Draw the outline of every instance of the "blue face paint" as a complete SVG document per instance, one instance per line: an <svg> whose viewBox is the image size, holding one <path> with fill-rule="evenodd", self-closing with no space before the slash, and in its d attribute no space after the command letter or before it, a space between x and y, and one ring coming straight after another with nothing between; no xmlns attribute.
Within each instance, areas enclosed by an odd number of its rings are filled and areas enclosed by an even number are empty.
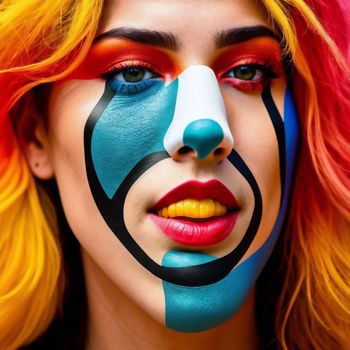
<svg viewBox="0 0 350 350"><path fill-rule="evenodd" d="M196 151L199 159L205 159L210 153L214 149L221 143L224 137L223 131L219 124L215 121L210 119L200 119L190 123L185 129L183 139L184 145L189 147Z"/></svg>
<svg viewBox="0 0 350 350"><path fill-rule="evenodd" d="M165 300L166 317L165 321L167 327L178 331L189 332L194 332L203 331L214 327L224 322L229 319L239 310L254 282L246 265L242 264L236 268L226 277L218 282L204 286L191 287L172 284L168 282L163 281ZM192 252L170 251L163 257L163 265L166 266L178 267L204 263L216 259L205 254ZM242 276L249 277L242 280Z"/></svg>
<svg viewBox="0 0 350 350"><path fill-rule="evenodd" d="M187 332L203 331L219 325L231 317L240 309L270 256L281 230L286 211L296 159L299 133L299 125L296 111L290 91L287 89L285 97L284 112L285 162L281 162L286 165L284 183L282 187L284 188L280 210L274 228L266 241L254 254L233 270L222 280L207 286L189 287L176 285L163 281L166 309L166 325L175 330ZM198 263L213 260L209 255L178 251L168 251L163 258L163 265L168 266L188 266Z"/></svg>
<svg viewBox="0 0 350 350"><path fill-rule="evenodd" d="M163 280L166 304L166 321L168 327L183 331L199 331L216 326L232 316L243 303L272 250L281 228L284 216L294 164L297 140L297 124L295 111L288 91L285 103L285 121L284 126L270 95L264 99L276 132L280 152L282 191L283 195L279 214L274 228L269 238L260 249L237 268L232 269L248 249L258 229L261 217L262 207L260 191L252 174L238 154L234 149L228 159L244 177L252 188L255 200L255 206L250 224L242 240L237 247L224 257L215 259L204 254L170 251L163 257L163 266L156 264L140 247L126 228L123 213L125 199L130 188L142 174L160 161L169 157L172 152L187 143L202 157L209 153L222 142L232 146L232 135L230 136L220 91L214 74L208 67L196 66L187 70L167 87L161 80L154 79L134 84L126 84L116 80L109 80L106 84L105 92L89 117L84 130L84 144L87 174L91 190L96 203L104 219L114 233L134 257L148 270ZM199 121L208 121L199 133L197 126ZM191 113L187 119L186 109L189 102ZM206 79L210 82L207 89L205 83ZM212 140L206 144L208 138Z"/></svg>
<svg viewBox="0 0 350 350"><path fill-rule="evenodd" d="M179 85L173 121L168 130L164 140L165 147L170 155L174 154L184 145L193 148L201 160L218 147L224 147L228 149L232 149L233 143L233 138L227 120L225 107L218 82L215 74L208 66L199 65L187 68L178 78Z"/></svg>
<svg viewBox="0 0 350 350"><path fill-rule="evenodd" d="M111 230L138 262L156 276L168 282L189 286L197 286L211 284L220 280L228 274L246 252L255 236L260 221L262 208L260 191L252 174L237 152L233 151L230 160L246 179L253 190L255 205L251 222L239 245L225 256L203 264L184 267L165 267L158 264L149 256L135 240L132 233L128 231L124 218L124 203L129 190L142 174L157 163L169 157L171 152L183 146L183 137L188 124L200 120L213 119L213 123L205 123L205 128L195 135L205 139L213 133L206 127L215 125L224 137L220 146L231 147L233 141L226 118L225 110L219 86L214 73L208 66L193 66L184 71L174 82L167 86L161 81L153 79L134 84L127 84L118 80L108 80L104 93L87 120L84 131L84 145L87 176L95 202L103 218ZM188 107L192 110L190 114L186 113ZM213 148L218 142L211 143ZM205 143L201 142L201 150ZM168 129L164 136L167 125Z"/></svg>
<svg viewBox="0 0 350 350"><path fill-rule="evenodd" d="M113 80L108 82L115 95L100 116L94 127L91 142L91 152L93 165L100 183L107 196L111 199L122 182L133 167L146 155L159 151L165 151L163 144L164 136L172 120L174 112L178 81L176 80L166 87L163 81L154 79L136 84L124 84Z"/></svg>

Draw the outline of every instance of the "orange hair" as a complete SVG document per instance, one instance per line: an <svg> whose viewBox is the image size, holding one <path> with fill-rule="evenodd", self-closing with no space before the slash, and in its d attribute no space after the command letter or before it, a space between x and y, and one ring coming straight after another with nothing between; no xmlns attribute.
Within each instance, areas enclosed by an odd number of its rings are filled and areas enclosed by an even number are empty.
<svg viewBox="0 0 350 350"><path fill-rule="evenodd" d="M54 211L47 198L42 201L38 194L37 187L24 158L16 138L9 115L18 99L36 85L57 80L67 74L78 65L87 52L96 33L102 10L103 0L68 0L52 1L30 0L5 0L0 3L0 83L1 87L0 102L0 279L0 349L5 350L14 350L38 337L50 324L61 302L64 288L64 282L60 248ZM21 113L31 113L30 109Z"/></svg>

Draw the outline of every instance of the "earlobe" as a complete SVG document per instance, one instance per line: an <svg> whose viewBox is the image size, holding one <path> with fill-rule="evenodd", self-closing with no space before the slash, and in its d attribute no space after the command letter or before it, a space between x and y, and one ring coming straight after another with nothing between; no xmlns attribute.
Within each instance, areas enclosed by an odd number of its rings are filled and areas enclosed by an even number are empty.
<svg viewBox="0 0 350 350"><path fill-rule="evenodd" d="M34 134L32 140L26 142L23 146L29 166L33 174L40 179L45 180L52 178L54 175L54 173L49 153L46 132L43 125L39 122L35 129Z"/></svg>

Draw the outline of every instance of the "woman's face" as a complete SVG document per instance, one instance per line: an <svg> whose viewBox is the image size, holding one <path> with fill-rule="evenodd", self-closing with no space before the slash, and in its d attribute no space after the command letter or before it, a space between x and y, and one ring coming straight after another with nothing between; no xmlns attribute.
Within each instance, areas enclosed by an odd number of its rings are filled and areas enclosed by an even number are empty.
<svg viewBox="0 0 350 350"><path fill-rule="evenodd" d="M153 317L170 328L182 331L200 331L220 324L236 313L247 297L271 252L281 227L292 174L297 136L297 123L292 101L287 87L278 39L267 22L265 12L253 1L240 1L118 0L108 8L106 20L87 57L80 67L66 79L54 85L49 107L48 150L67 218L85 253L108 278L113 285L121 289L130 299Z"/></svg>

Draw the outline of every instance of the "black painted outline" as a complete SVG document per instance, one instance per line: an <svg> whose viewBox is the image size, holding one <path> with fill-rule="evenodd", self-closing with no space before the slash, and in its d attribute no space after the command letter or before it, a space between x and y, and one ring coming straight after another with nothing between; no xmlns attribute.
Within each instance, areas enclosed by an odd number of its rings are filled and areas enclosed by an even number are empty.
<svg viewBox="0 0 350 350"><path fill-rule="evenodd" d="M286 164L286 151L285 140L284 123L282 118L274 102L271 94L271 90L269 86L266 86L262 92L262 99L266 108L267 109L274 128L278 144L279 151L280 171L281 190L281 194L280 205L282 202L284 191L285 182Z"/></svg>
<svg viewBox="0 0 350 350"><path fill-rule="evenodd" d="M198 286L212 284L224 278L241 259L251 244L258 230L262 215L262 199L259 187L253 175L243 160L234 149L228 157L229 160L248 182L253 192L255 202L251 220L242 240L235 249L225 256L203 264L184 267L167 267L159 265L146 254L133 238L126 227L123 214L125 199L130 188L141 175L160 161L170 157L168 153L164 151L158 152L148 155L138 162L130 172L119 187L112 199L107 197L99 181L92 161L91 150L91 142L93 130L97 121L116 93L106 82L105 91L90 115L84 128L84 143L86 168L89 185L96 204L105 221L115 235L140 264L156 276L168 282L185 286ZM281 160L282 153L285 158L285 149L280 147L285 144L283 127L281 136L280 120L283 122L273 101L270 93L266 92L267 87L262 93L262 97L267 108L277 135L280 155L280 165L285 164L285 159ZM280 173L285 175L285 169ZM280 181L284 183L284 176Z"/></svg>

